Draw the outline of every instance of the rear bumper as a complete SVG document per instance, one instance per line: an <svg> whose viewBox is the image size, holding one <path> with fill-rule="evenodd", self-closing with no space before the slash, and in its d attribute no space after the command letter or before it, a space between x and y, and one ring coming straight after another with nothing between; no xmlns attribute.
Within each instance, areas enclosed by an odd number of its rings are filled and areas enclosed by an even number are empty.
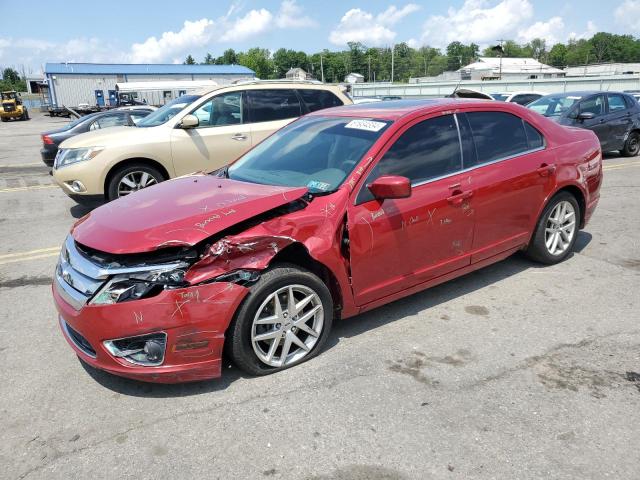
<svg viewBox="0 0 640 480"><path fill-rule="evenodd" d="M58 150L58 146L51 146L55 148L51 148L43 147L40 151L41 157L43 161L47 166L52 167Z"/></svg>
<svg viewBox="0 0 640 480"><path fill-rule="evenodd" d="M217 283L165 291L152 298L112 305L83 305L77 310L64 299L64 288L56 277L53 286L54 301L58 311L61 330L69 345L84 362L98 369L120 376L141 381L159 383L178 383L210 379L220 377L225 332L238 306L248 291L246 288L230 283ZM158 366L140 366L114 356L105 348L103 341L162 332L167 334L167 341L163 363Z"/></svg>

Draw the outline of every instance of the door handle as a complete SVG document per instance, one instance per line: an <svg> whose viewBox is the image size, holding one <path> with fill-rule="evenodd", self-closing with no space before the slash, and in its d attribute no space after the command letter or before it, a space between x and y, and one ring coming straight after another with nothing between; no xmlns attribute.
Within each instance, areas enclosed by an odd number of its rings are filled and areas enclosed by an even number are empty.
<svg viewBox="0 0 640 480"><path fill-rule="evenodd" d="M247 139L248 138L247 135L239 133L236 134L231 137L231 138L237 141L243 141Z"/></svg>
<svg viewBox="0 0 640 480"><path fill-rule="evenodd" d="M455 206L459 206L460 205L466 200L472 197L473 195L473 191L468 191L464 192L458 191L451 196L447 198L447 201L451 204Z"/></svg>
<svg viewBox="0 0 640 480"><path fill-rule="evenodd" d="M555 165L542 164L536 171L537 171L539 175L544 177L549 176L554 173L556 169Z"/></svg>

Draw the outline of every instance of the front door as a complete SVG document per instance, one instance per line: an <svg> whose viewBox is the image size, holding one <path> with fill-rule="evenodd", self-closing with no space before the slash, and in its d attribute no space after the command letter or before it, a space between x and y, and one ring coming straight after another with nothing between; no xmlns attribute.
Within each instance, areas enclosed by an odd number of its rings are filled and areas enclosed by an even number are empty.
<svg viewBox="0 0 640 480"><path fill-rule="evenodd" d="M243 92L229 92L212 98L195 108L191 113L197 117L199 121L198 127L190 129L184 129L176 128L172 130L171 144L173 164L177 175L181 175L201 170L211 171L226 165L240 156L251 148L252 144L250 126L245 122L246 112Z"/></svg>
<svg viewBox="0 0 640 480"><path fill-rule="evenodd" d="M110 90L108 91L109 97L109 105L112 106L117 106L117 94L116 90Z"/></svg>
<svg viewBox="0 0 640 480"><path fill-rule="evenodd" d="M348 212L352 281L357 304L363 305L469 265L474 221L471 193L464 181L465 176L460 173L462 162L458 131L453 114L415 121L397 135L367 177ZM412 183L412 193L409 198L380 200L374 198L366 186L382 175L398 175L408 177Z"/></svg>

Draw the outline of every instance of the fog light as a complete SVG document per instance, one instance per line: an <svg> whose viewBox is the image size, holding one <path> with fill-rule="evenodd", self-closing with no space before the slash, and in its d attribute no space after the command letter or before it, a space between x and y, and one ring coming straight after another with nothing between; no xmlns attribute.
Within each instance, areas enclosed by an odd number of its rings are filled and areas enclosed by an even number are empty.
<svg viewBox="0 0 640 480"><path fill-rule="evenodd" d="M79 180L75 180L69 184L71 189L75 192L78 193L84 192L87 190L86 189L82 182L78 181Z"/></svg>
<svg viewBox="0 0 640 480"><path fill-rule="evenodd" d="M105 341L103 343L107 351L113 355L135 365L148 366L157 366L163 363L166 348L167 336L164 332L158 333Z"/></svg>

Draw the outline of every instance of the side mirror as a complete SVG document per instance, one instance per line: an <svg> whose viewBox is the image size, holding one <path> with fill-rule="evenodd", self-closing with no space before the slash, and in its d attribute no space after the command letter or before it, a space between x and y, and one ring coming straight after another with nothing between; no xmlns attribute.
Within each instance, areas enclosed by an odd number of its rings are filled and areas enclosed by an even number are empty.
<svg viewBox="0 0 640 480"><path fill-rule="evenodd" d="M582 112L577 115L577 119L580 120L584 121L585 120L590 120L594 118L595 118L595 114L592 112Z"/></svg>
<svg viewBox="0 0 640 480"><path fill-rule="evenodd" d="M199 118L192 114L188 114L183 117L181 121L178 125L179 128L186 129L194 128L199 126Z"/></svg>
<svg viewBox="0 0 640 480"><path fill-rule="evenodd" d="M387 175L378 178L367 186L377 200L406 198L411 195L411 185L410 181L407 177Z"/></svg>

